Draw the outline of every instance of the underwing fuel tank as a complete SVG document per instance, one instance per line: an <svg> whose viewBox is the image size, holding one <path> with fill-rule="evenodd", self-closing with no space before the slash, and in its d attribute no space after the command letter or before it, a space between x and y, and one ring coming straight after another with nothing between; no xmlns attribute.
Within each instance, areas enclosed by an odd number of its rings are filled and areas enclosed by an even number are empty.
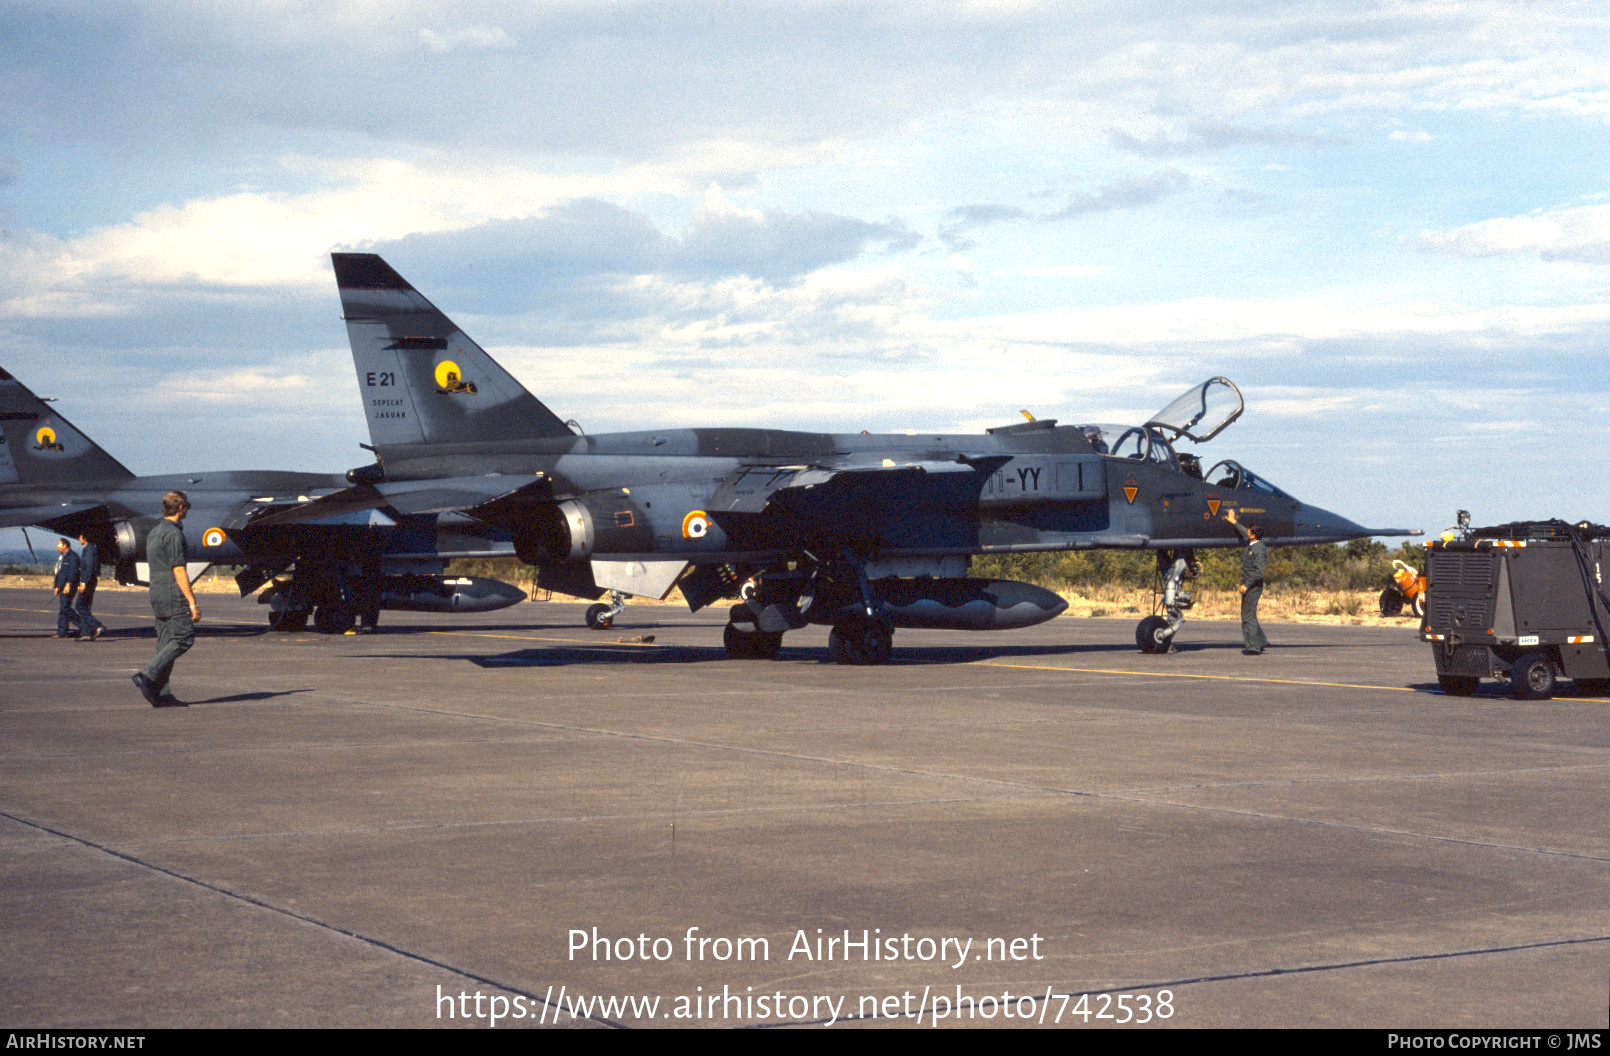
<svg viewBox="0 0 1610 1056"><path fill-rule="evenodd" d="M442 613L495 611L518 603L526 598L525 592L507 582L485 577L444 578L433 576L388 576L385 582L380 605L382 610Z"/></svg>
<svg viewBox="0 0 1610 1056"><path fill-rule="evenodd" d="M1050 620L1065 610L1068 602L1048 589L1017 581L989 581L967 578L892 578L873 581L872 587L882 615L893 627L904 628L987 631L1024 628ZM811 614L811 622L831 624L863 614L862 605L858 601Z"/></svg>

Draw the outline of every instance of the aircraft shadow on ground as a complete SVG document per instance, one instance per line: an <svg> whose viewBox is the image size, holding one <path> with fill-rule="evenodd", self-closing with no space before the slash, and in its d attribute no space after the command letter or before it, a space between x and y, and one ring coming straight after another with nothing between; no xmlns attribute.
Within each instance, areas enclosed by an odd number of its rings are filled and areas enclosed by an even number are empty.
<svg viewBox="0 0 1610 1056"><path fill-rule="evenodd" d="M518 667L558 667L582 664L631 664L702 663L728 660L722 647L661 647L622 645L601 642L598 646L571 648L522 649L488 654L442 653L386 653L354 654L348 659L375 660L415 659L420 660L459 660L486 669Z"/></svg>
<svg viewBox="0 0 1610 1056"><path fill-rule="evenodd" d="M775 660L730 661L723 647L690 645L643 646L599 640L598 644L579 647L556 646L479 654L433 652L421 654L394 653L354 655L352 659L416 659L429 660L458 659L486 669L517 667L550 667L579 665L695 663L727 662L736 663L833 663L826 646L800 647L785 646ZM957 646L896 645L890 666L955 665L999 659L1034 659L1137 654L1135 646L1118 643L1013 646L1005 643L997 645ZM1205 644L1191 647L1180 652L1220 653L1229 650L1239 651L1239 644ZM1167 663L1167 658L1159 657L1158 662Z"/></svg>

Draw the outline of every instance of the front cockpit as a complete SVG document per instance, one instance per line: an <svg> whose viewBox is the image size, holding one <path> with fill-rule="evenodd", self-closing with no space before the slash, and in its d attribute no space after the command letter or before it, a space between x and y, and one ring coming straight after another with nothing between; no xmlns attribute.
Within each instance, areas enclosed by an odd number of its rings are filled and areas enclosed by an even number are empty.
<svg viewBox="0 0 1610 1056"><path fill-rule="evenodd" d="M1214 465L1203 477L1206 482L1214 486L1228 491L1245 490L1295 500L1289 494L1232 460L1224 460Z"/></svg>

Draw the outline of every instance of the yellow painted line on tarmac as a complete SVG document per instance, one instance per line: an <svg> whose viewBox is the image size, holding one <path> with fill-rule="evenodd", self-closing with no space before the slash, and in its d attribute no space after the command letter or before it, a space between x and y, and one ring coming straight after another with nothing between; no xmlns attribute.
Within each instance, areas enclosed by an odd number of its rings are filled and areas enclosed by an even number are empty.
<svg viewBox="0 0 1610 1056"><path fill-rule="evenodd" d="M546 642L554 642L595 646L632 646L644 648L659 648L657 643L649 643L629 641L608 641L596 639L580 639L556 638L528 635L499 634L484 632L468 632L434 631L428 633L451 636L465 636Z"/></svg>
<svg viewBox="0 0 1610 1056"><path fill-rule="evenodd" d="M1077 673L1089 673L1166 678L1176 678L1308 686L1334 688L1348 688L1415 693L1420 691L1408 687L1338 683L1304 680L1206 674L1108 669L1096 669L1039 665L996 663L979 663L977 666Z"/></svg>

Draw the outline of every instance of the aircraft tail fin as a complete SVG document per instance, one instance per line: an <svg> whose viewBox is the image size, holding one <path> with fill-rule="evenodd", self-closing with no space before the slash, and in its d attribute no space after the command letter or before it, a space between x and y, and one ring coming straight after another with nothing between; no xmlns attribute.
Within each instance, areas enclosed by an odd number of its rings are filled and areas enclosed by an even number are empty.
<svg viewBox="0 0 1610 1056"><path fill-rule="evenodd" d="M0 486L13 485L68 484L91 482L117 482L134 476L130 471L81 432L47 402L37 396L12 375L0 367Z"/></svg>
<svg viewBox="0 0 1610 1056"><path fill-rule="evenodd" d="M372 444L378 448L402 445L466 443L575 435L568 427L377 254L333 253L332 257Z"/></svg>

